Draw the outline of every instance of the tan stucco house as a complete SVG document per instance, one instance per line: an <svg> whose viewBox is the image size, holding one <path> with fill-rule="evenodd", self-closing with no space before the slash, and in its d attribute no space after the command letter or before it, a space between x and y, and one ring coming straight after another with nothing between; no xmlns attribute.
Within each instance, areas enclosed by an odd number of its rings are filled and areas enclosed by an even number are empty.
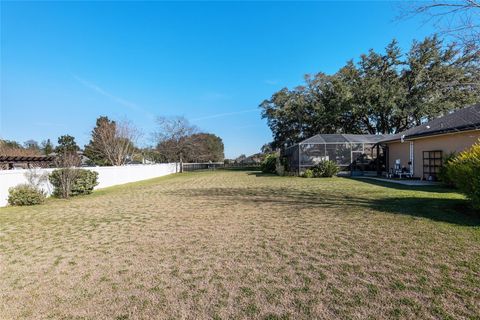
<svg viewBox="0 0 480 320"><path fill-rule="evenodd" d="M470 147L480 139L480 104L476 104L459 110L444 116L397 134L385 137L380 143L385 146L386 156L387 172L391 172L398 169L410 172L413 177L429 180L435 180L442 164L445 156L453 152L458 153Z"/></svg>

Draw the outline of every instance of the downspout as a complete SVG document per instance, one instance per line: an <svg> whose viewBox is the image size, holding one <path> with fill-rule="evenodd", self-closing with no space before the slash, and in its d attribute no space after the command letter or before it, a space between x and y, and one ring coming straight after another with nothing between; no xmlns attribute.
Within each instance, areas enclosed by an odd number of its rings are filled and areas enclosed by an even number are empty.
<svg viewBox="0 0 480 320"><path fill-rule="evenodd" d="M414 142L412 141L410 141L410 158L409 156L410 164L410 173L412 176L413 178L414 172Z"/></svg>

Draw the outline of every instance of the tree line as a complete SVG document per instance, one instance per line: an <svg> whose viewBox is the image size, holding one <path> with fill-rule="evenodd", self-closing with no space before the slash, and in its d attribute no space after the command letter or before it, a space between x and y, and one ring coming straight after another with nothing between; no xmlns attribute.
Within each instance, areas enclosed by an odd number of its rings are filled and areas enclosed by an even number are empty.
<svg viewBox="0 0 480 320"><path fill-rule="evenodd" d="M45 140L40 144L34 140L28 140L24 144L14 141L0 139L0 155L19 156L56 155L57 166L61 167L76 166L80 165L81 154L87 158L86 165L109 166L118 166L130 163L142 163L146 161L151 163L164 162L214 162L223 161L224 155L224 147L222 139L214 134L202 132L199 128L191 124L183 117L157 117L157 129L152 135L153 145L148 147L140 147L136 144L143 133L129 121L117 121L110 119L106 116L99 116L91 133L90 143L84 145L83 153L72 135L64 135L58 138L56 147L49 139Z"/></svg>
<svg viewBox="0 0 480 320"><path fill-rule="evenodd" d="M421 41L414 41L407 53L402 52L395 40L388 44L383 53L371 50L356 61L350 60L332 76L322 72L312 75L306 75L304 84L293 89L283 88L261 103L262 117L266 119L273 135L272 147L281 147L292 144L319 133L386 134L398 133L435 117L480 101L480 54L474 46L460 47L454 44L445 44L438 36L434 35Z"/></svg>

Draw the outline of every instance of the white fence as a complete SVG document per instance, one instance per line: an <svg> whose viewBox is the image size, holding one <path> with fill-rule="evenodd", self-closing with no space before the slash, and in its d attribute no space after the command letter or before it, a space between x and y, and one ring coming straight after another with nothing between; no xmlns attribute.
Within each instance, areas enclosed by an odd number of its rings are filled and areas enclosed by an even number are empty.
<svg viewBox="0 0 480 320"><path fill-rule="evenodd" d="M168 175L179 171L179 165L175 163L170 163L166 164L138 165L133 165L114 167L89 167L81 168L98 172L98 180L99 184L94 188L97 189L138 181ZM27 174L30 170L0 170L0 207L7 205L8 193L9 188L23 183L27 183ZM52 193L53 189L49 182L44 182L39 186L49 195ZM55 169L35 169L39 173L49 173Z"/></svg>

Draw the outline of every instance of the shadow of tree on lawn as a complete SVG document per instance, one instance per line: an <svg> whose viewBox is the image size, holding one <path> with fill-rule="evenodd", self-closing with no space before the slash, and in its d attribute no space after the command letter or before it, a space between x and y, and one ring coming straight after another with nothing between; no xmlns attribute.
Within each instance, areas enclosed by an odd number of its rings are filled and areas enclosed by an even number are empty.
<svg viewBox="0 0 480 320"><path fill-rule="evenodd" d="M480 215L474 212L467 200L461 199L435 198L421 197L395 197L391 198L385 198L373 199L370 204L370 208L380 211L396 214L400 214L426 218L436 221L441 221L459 225L470 226L480 226Z"/></svg>
<svg viewBox="0 0 480 320"><path fill-rule="evenodd" d="M372 185L388 188L396 190L416 191L420 191L440 193L450 193L455 192L455 190L441 185L434 185L414 186L405 185L393 182L376 180L365 178L346 178L348 179L359 182Z"/></svg>
<svg viewBox="0 0 480 320"><path fill-rule="evenodd" d="M375 194L369 194L365 191L366 196L352 195L350 190L317 190L307 191L300 189L283 187L275 188L257 188L253 187L245 188L224 187L216 188L192 188L176 190L170 193L188 198L206 198L214 204L226 206L238 203L252 203L260 206L266 204L283 207L286 211L295 214L299 209L342 208L356 209L355 207L362 209L366 208L387 213L413 216L465 226L480 226L480 216L471 210L467 201L462 199L439 198L436 186L432 193L432 197L424 196L429 190L422 187L416 187L400 186L399 190L410 190L414 191L418 188L423 191L422 196L396 196L394 190L391 197L379 197Z"/></svg>

